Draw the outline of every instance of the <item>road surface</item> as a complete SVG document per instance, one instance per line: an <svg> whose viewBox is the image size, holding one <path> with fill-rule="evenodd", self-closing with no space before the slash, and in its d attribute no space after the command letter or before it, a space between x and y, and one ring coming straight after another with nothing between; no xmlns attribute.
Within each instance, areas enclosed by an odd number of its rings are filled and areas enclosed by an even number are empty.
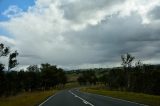
<svg viewBox="0 0 160 106"><path fill-rule="evenodd" d="M78 90L74 89L70 90L65 90L58 93L52 96L38 106L147 106L145 105L136 103L128 101L118 99L109 97L107 96L103 96L94 94L79 92Z"/></svg>

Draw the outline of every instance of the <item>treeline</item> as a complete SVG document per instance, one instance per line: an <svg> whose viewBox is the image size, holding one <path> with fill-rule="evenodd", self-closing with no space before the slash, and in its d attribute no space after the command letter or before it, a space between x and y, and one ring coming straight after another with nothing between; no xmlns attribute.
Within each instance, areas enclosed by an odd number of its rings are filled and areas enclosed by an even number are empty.
<svg viewBox="0 0 160 106"><path fill-rule="evenodd" d="M106 74L101 76L100 79L100 81L104 83L107 87L111 89L120 90L124 91L125 90L134 92L138 92L151 94L160 95L160 66L158 65L150 65L142 64L142 62L140 61L136 62L135 65L136 66L132 66L134 58L134 57L129 54L124 54L126 55L122 55L122 68L116 68L111 70L107 73Z"/></svg>
<svg viewBox="0 0 160 106"><path fill-rule="evenodd" d="M37 90L47 90L57 86L62 86L62 87L66 84L67 80L66 74L65 73L63 69L59 68L58 69L55 65L51 65L47 63L45 64L41 64L41 65L39 68L37 65L33 65L29 66L26 70L17 71L13 71L13 68L17 66L18 64L16 57L18 56L18 52L16 51L12 53L9 48L10 47L6 47L2 44L0 44L0 57L7 57L8 55L8 70L5 69L5 65L1 63L0 64L0 96L5 96L14 95L20 92L26 92L30 91L31 92Z"/></svg>
<svg viewBox="0 0 160 106"><path fill-rule="evenodd" d="M153 69L149 66L151 65L144 65L143 64L142 69L140 69L136 67L130 68L130 70L118 69L114 69L110 70L107 74L103 75L100 77L100 81L104 83L108 88L115 90L120 90L125 91L125 90L134 92L138 92L151 94L160 95L160 69Z"/></svg>
<svg viewBox="0 0 160 106"><path fill-rule="evenodd" d="M63 86L66 84L67 80L67 78L63 69L59 68L56 67L56 66L48 64L41 64L41 66L39 69L37 65L32 65L27 68L27 70L15 71L4 71L0 70L0 74L1 78L0 83L0 96L5 96L14 95L18 93L19 92L26 92L30 91L31 92L37 90L47 90L57 86Z"/></svg>
<svg viewBox="0 0 160 106"><path fill-rule="evenodd" d="M95 72L96 71L89 70L87 71L82 71L81 74L77 79L78 83L81 85L89 85L87 84L92 85L96 85L97 79Z"/></svg>
<svg viewBox="0 0 160 106"><path fill-rule="evenodd" d="M123 67L108 69L105 71L101 71L98 73L97 71L93 70L91 72L89 71L81 71L81 73L77 80L81 84L86 84L86 82L89 82L90 77L89 73L92 73L92 76L98 80L94 80L97 82L103 83L106 87L107 88L113 90L129 91L134 92L148 93L149 94L160 95L160 65L152 65L142 64L142 62L141 61L135 62L135 64L133 67L133 61L135 58L129 54L124 54L126 55L122 55L121 60L122 58L122 65ZM83 73L88 73L87 75Z"/></svg>

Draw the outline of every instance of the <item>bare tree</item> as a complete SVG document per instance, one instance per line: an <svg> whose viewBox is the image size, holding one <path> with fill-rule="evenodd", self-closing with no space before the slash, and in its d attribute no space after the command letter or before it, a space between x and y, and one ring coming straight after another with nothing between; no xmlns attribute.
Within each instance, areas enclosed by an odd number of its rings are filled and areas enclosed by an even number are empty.
<svg viewBox="0 0 160 106"><path fill-rule="evenodd" d="M131 54L127 53L128 54L125 54L121 56L122 62L123 67L126 68L130 68L132 65L132 63L135 58L135 56L134 58Z"/></svg>
<svg viewBox="0 0 160 106"><path fill-rule="evenodd" d="M131 83L130 79L130 75L129 71L131 70L133 60L136 58L132 56L132 55L128 53L126 54L125 54L121 56L122 62L122 64L124 68L126 79L125 77L127 84L126 82L126 87L129 88L130 86L130 81Z"/></svg>

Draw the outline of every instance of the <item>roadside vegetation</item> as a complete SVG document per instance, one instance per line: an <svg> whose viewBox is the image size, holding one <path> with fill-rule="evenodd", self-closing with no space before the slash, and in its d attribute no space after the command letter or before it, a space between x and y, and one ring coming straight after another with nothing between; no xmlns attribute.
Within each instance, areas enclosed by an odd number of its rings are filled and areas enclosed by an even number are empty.
<svg viewBox="0 0 160 106"><path fill-rule="evenodd" d="M25 92L42 91L44 91L59 87L64 87L67 81L67 77L65 76L65 72L61 69L49 64L42 64L40 68L39 69L37 65L32 65L27 68L27 70L15 71L6 71L8 72L1 71L1 79L0 96L5 96L5 97L18 94L18 93Z"/></svg>
<svg viewBox="0 0 160 106"><path fill-rule="evenodd" d="M89 87L83 88L79 91L85 92L97 94L111 97L121 99L130 101L143 104L151 106L160 106L160 96L152 95L141 93L130 92L124 91L117 91L106 89L104 89L104 86L103 88L101 84L98 88L97 86L95 87Z"/></svg>
<svg viewBox="0 0 160 106"><path fill-rule="evenodd" d="M119 98L149 105L154 106L160 106L160 80L160 65L155 65L143 64L140 60L136 62L132 61L136 58L129 54L126 54L121 56L122 62L122 67L111 68L109 69L97 71L97 69L90 69L84 70L80 72L80 70L77 72L81 73L77 79L80 85L84 85L93 86L95 87L91 87L87 88L81 90L83 91L93 93L110 96L112 97ZM135 65L132 64L135 63Z"/></svg>
<svg viewBox="0 0 160 106"><path fill-rule="evenodd" d="M43 64L42 63L40 67L37 66L39 65L30 65L26 70L22 70L18 71L14 70L13 68L17 66L18 64L16 57L18 56L18 52L16 51L12 53L10 51L9 47L5 47L4 44L0 44L0 57L9 57L8 65L8 69L9 70L5 71L5 65L1 63L0 66L0 96L2 97L6 97L10 96L15 95L21 92L27 92L40 91L44 91L49 90L53 88L55 88L59 86L63 87L66 83L67 82L67 78L65 73L63 69L55 67L57 66L55 65L51 65L47 63Z"/></svg>
<svg viewBox="0 0 160 106"><path fill-rule="evenodd" d="M82 69L76 70L66 71L61 68L59 68L55 65L52 65L47 63L39 65L31 65L26 68L28 69L18 71L14 69L18 64L17 56L19 55L17 51L11 52L10 48L5 46L4 44L0 44L0 58L5 57L8 62L8 66L6 66L2 63L0 63L0 106L21 106L22 103L25 106L33 106L39 104L49 96L54 94L56 92L65 89L69 89L82 86L86 86L88 88L82 89L82 91L99 94L124 99L154 106L160 105L160 76L160 65L154 65L144 64L140 61L134 62L135 59L136 58L129 54L125 54L121 56L122 62L122 67L108 68ZM132 64L135 63L135 65Z"/></svg>
<svg viewBox="0 0 160 106"><path fill-rule="evenodd" d="M17 51L13 52L11 52L10 48L5 46L4 44L0 44L0 57L6 58L7 61L8 59L8 66L5 66L5 64L0 63L0 105L3 106L21 106L23 103L23 106L33 106L37 105L43 101L49 96L54 94L58 89L62 89L66 88L64 87L65 83L66 85L67 79L66 75L63 69L55 67L57 66L55 65L51 65L47 63L43 64L42 63L40 67L37 65L31 65L25 70L16 71L15 68L19 63L18 63L17 59L18 53ZM71 87L71 85L67 86L70 87Z"/></svg>
<svg viewBox="0 0 160 106"><path fill-rule="evenodd" d="M78 81L80 85L96 85L97 83L101 83L105 85L106 88L111 90L126 91L132 92L143 93L154 95L160 95L160 65L152 65L142 64L142 62L141 61L135 62L135 64L136 65L132 66L134 58L134 57L129 54L124 54L126 55L122 55L122 65L123 67L112 68L107 71L103 71L98 75L96 72L96 70L90 70L82 71L77 80Z"/></svg>
<svg viewBox="0 0 160 106"><path fill-rule="evenodd" d="M26 106L36 106L41 103L50 96L56 93L58 91L56 90L46 90L48 91L43 91L27 92L21 93L17 95L8 97L7 98L5 97L1 97L0 100L0 105L3 106L23 106L21 105Z"/></svg>
<svg viewBox="0 0 160 106"><path fill-rule="evenodd" d="M44 91L39 91L27 92L23 92L22 94L22 92L18 94L13 96L12 94L12 96L4 97L0 97L0 106L22 106L23 103L23 106L36 106L43 102L44 101L49 97L52 95L53 95L61 90L70 89L77 87L79 87L79 84L75 82L73 83L67 83L64 87L60 86L58 86L52 89Z"/></svg>

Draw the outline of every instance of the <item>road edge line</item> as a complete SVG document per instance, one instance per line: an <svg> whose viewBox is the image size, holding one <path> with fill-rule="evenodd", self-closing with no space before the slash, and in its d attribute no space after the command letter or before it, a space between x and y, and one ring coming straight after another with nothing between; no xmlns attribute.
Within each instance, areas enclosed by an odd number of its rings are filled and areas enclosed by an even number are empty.
<svg viewBox="0 0 160 106"><path fill-rule="evenodd" d="M148 106L150 105L146 105L141 103L134 102L127 100L117 98L109 96L108 96L97 94L85 92L82 92L83 93L96 95L104 97L106 97L117 100L126 102L136 104L143 106ZM76 90L79 92L80 92L82 91Z"/></svg>
<svg viewBox="0 0 160 106"><path fill-rule="evenodd" d="M86 100L77 95L70 90L68 92L75 96L76 97L83 101L83 103L87 104L91 106L95 106L93 104Z"/></svg>
<svg viewBox="0 0 160 106"><path fill-rule="evenodd" d="M52 95L48 97L46 97L48 98L37 106L43 106L44 102L45 103L53 97L57 95L59 93L56 93Z"/></svg>

